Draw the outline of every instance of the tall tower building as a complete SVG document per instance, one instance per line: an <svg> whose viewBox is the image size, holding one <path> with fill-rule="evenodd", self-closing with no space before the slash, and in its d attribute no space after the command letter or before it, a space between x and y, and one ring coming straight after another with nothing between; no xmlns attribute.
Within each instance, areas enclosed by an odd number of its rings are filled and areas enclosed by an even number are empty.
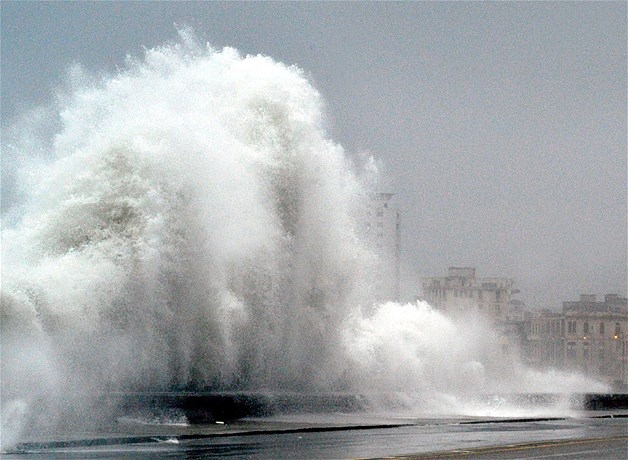
<svg viewBox="0 0 628 460"><path fill-rule="evenodd" d="M369 195L367 204L361 217L360 225L364 239L376 257L374 283L376 301L398 301L400 296L400 217L398 209L393 199L394 193L375 193Z"/></svg>

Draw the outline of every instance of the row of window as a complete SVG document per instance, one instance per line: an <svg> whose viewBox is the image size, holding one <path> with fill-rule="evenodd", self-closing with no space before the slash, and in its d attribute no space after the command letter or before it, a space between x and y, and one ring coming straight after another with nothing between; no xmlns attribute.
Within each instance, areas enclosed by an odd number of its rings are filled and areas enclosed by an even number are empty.
<svg viewBox="0 0 628 460"><path fill-rule="evenodd" d="M565 319L561 320L555 320L540 322L536 322L532 323L531 329L530 333L538 335L545 334L557 335L560 333L561 337L565 335ZM595 326L593 322L583 321L581 335L586 336L595 335ZM573 335L578 334L577 320L569 320L567 323L567 334ZM601 321L598 327L598 335L605 335L605 322ZM621 334L621 324L617 321L615 324L614 335L618 335Z"/></svg>
<svg viewBox="0 0 628 460"><path fill-rule="evenodd" d="M538 343L532 344L530 350L533 357L561 361L565 358L572 360L577 359L577 353L578 343L573 341L568 341L564 349L562 343L558 343L542 344ZM606 359L606 347L604 343L600 343L595 347L585 342L581 343L582 354L582 358L586 360L591 358L601 360ZM615 353L618 354L621 352L621 345L617 343Z"/></svg>
<svg viewBox="0 0 628 460"><path fill-rule="evenodd" d="M449 294L450 299L452 293L454 298L474 298L480 300L491 300L492 295L487 295L488 299L484 299L485 295L489 293L480 289L431 289L430 294L432 298L439 298L446 299ZM502 292L498 290L496 291L488 291L495 293L494 297L494 301L498 302L502 301Z"/></svg>

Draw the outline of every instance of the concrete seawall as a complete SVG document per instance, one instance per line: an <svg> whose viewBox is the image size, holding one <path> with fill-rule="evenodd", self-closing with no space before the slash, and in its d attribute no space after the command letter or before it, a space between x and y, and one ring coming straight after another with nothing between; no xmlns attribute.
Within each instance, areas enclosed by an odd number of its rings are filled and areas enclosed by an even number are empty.
<svg viewBox="0 0 628 460"><path fill-rule="evenodd" d="M235 420L246 417L260 417L281 414L312 413L330 413L335 412L352 413L366 411L370 408L369 396L357 394L323 394L230 392L179 392L139 393L118 393L110 394L105 397L110 404L114 404L120 413L154 409L173 409L184 413L189 423L196 424ZM575 410L600 411L605 410L628 410L628 393L619 394L575 394L568 397L571 408ZM516 394L514 395L486 395L486 401L499 398L507 404L533 408L538 407L547 407L565 399L566 395L548 394Z"/></svg>

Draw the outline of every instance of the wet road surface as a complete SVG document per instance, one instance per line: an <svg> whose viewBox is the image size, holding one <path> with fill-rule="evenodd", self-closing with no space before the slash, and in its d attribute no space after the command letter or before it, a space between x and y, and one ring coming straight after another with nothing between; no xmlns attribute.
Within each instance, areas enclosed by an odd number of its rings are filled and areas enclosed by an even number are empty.
<svg viewBox="0 0 628 460"><path fill-rule="evenodd" d="M144 428L145 434L125 437L104 436L81 439L69 439L55 443L35 442L18 445L13 452L6 453L2 458L39 459L101 459L118 458L139 459L172 458L201 459L214 458L263 459L293 458L298 459L401 458L485 458L502 459L525 458L551 458L628 459L628 418L623 414L601 416L542 419L419 419L395 418L372 420L358 424L356 418L340 416L308 419L308 417L250 420L228 425L216 425L185 430L180 427L160 427L159 434L150 427Z"/></svg>
<svg viewBox="0 0 628 460"><path fill-rule="evenodd" d="M392 457L398 460L449 459L457 458L472 459L504 460L511 459L547 459L551 458L572 459L603 460L610 460L614 459L621 460L628 458L628 436L620 436L607 438L565 440L549 441L497 446L473 449L456 449L449 451L414 454Z"/></svg>

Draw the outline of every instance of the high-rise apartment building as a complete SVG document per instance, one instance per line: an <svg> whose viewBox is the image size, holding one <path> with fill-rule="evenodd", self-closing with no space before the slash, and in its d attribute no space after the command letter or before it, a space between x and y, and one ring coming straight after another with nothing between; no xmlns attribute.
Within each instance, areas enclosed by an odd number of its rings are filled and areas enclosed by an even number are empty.
<svg viewBox="0 0 628 460"><path fill-rule="evenodd" d="M398 209L393 200L394 194L390 193L375 193L368 196L367 204L359 217L362 236L376 258L374 262L374 293L377 301L398 301L400 288L400 217Z"/></svg>

